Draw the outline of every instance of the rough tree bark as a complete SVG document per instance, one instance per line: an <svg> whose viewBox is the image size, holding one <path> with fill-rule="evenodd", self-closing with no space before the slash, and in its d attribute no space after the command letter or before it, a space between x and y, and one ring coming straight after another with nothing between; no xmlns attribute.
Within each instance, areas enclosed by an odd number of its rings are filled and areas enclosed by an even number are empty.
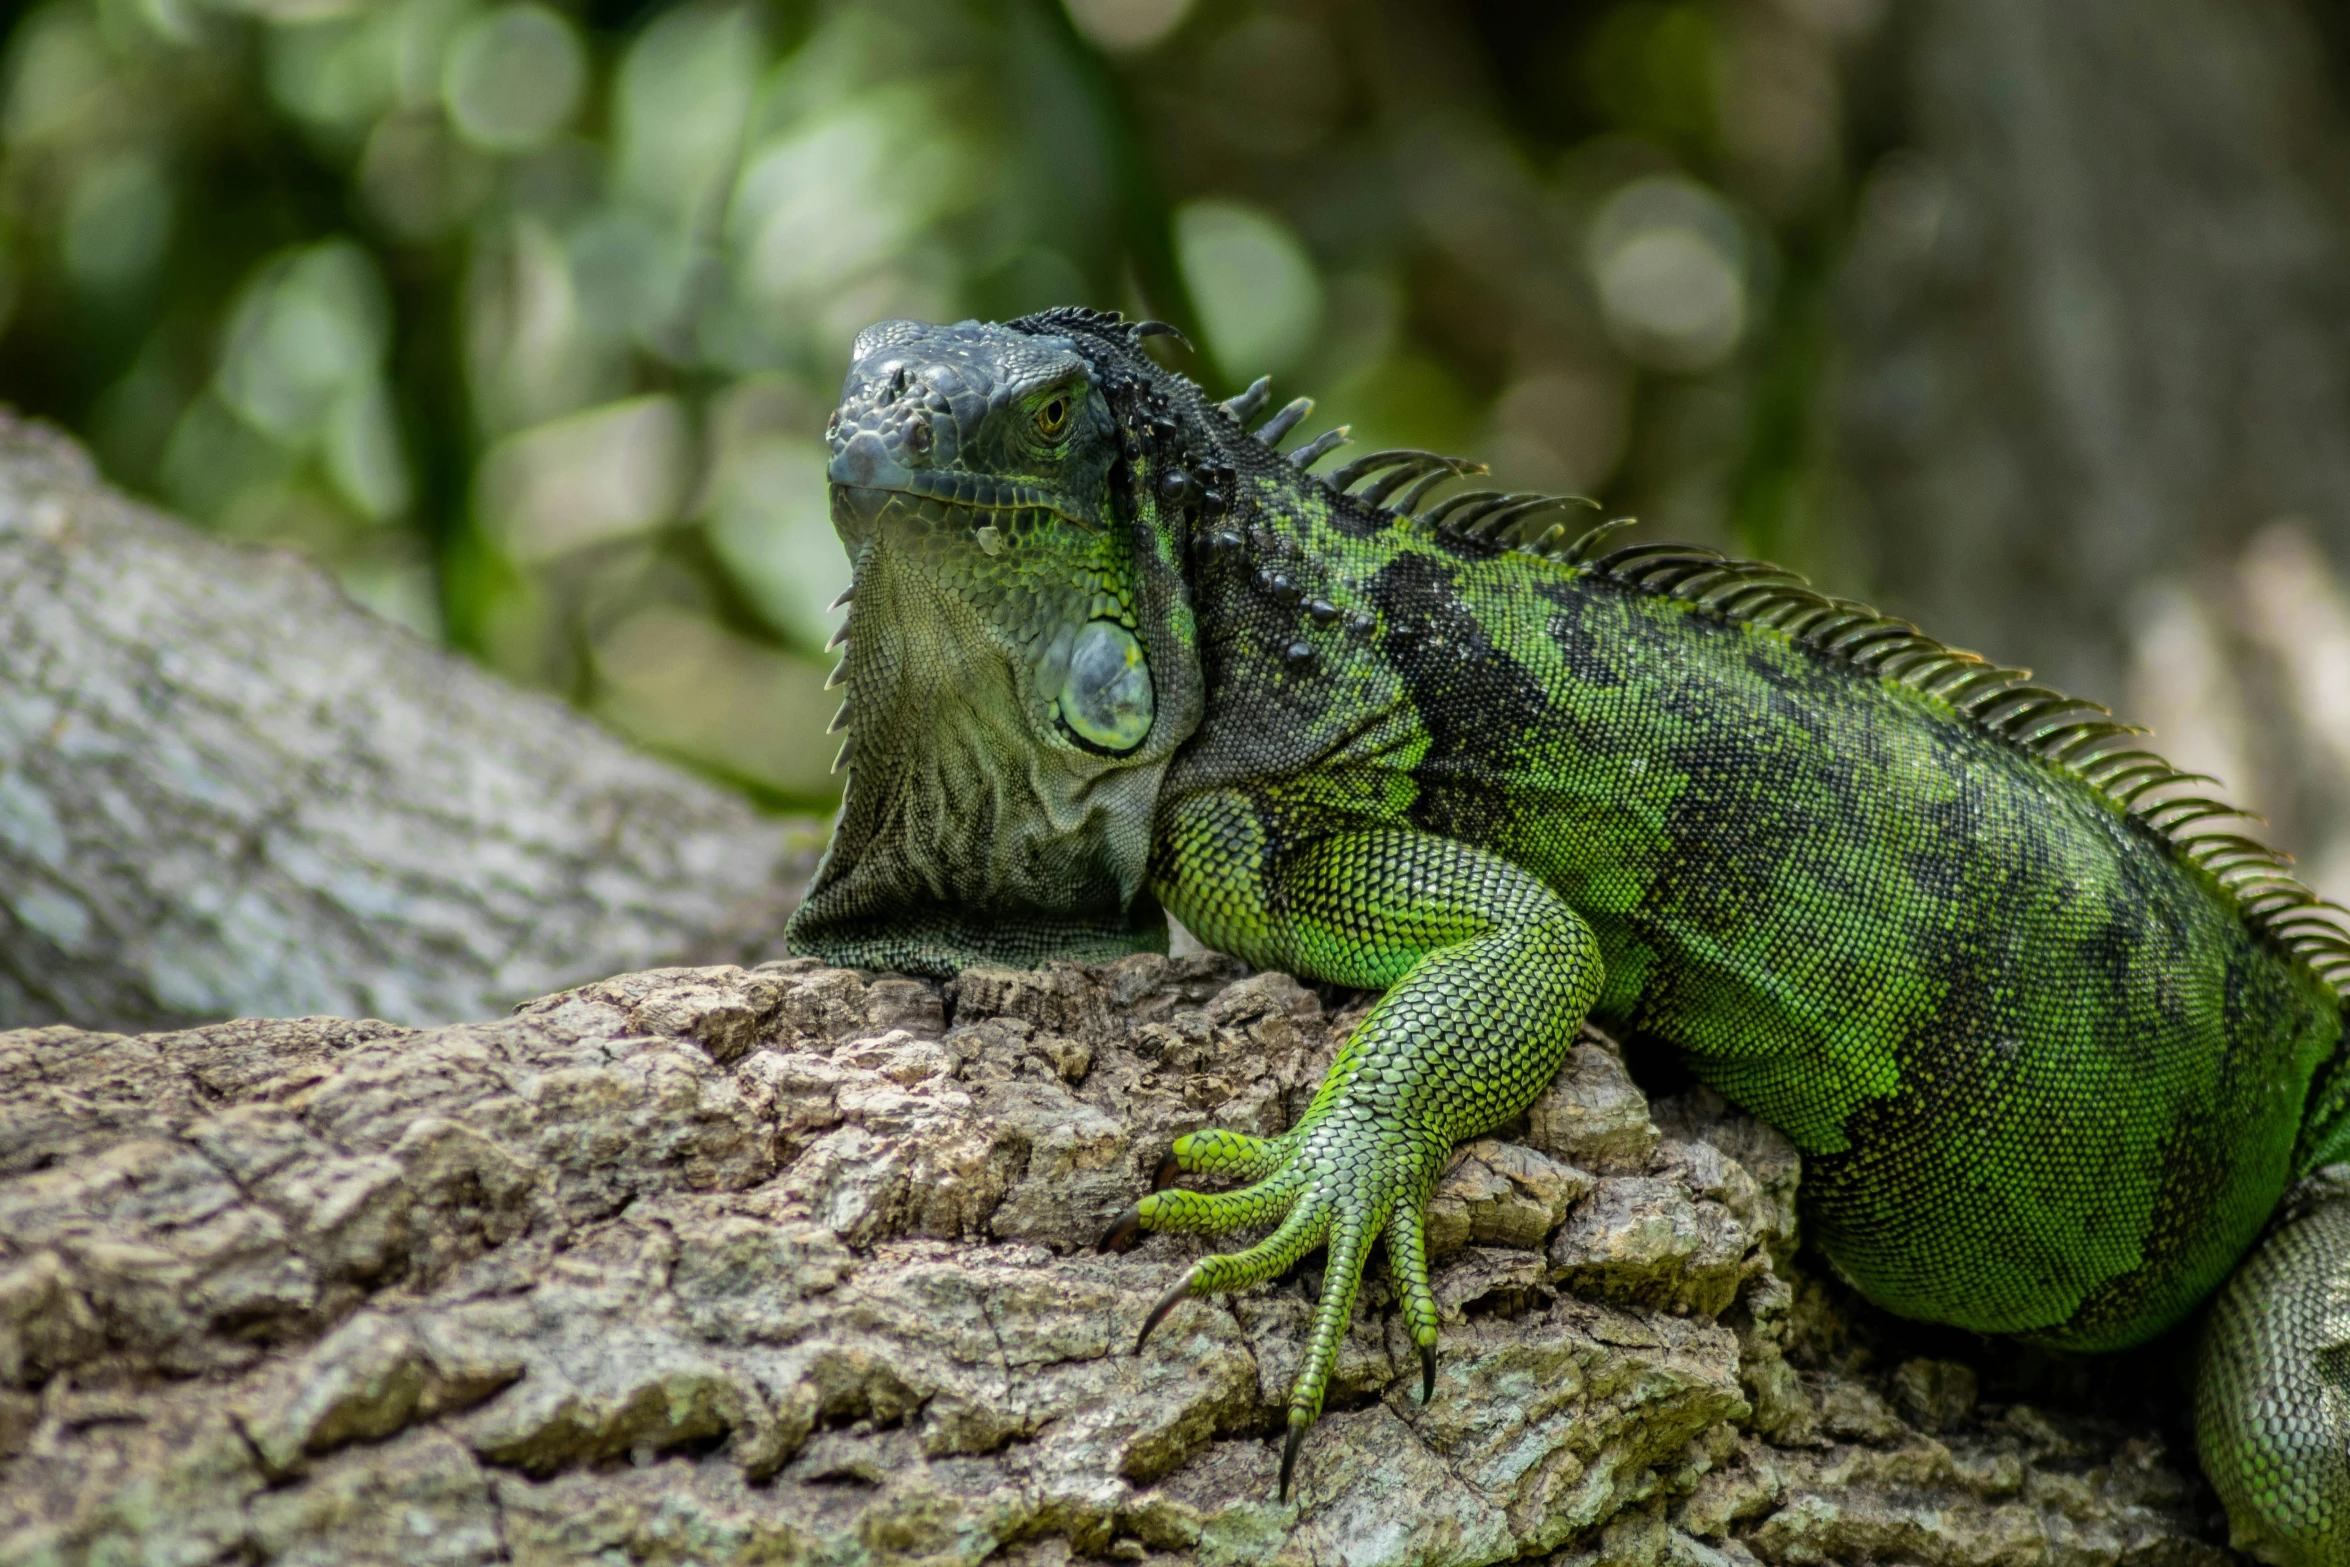
<svg viewBox="0 0 2350 1567"><path fill-rule="evenodd" d="M1313 1275L1175 1309L1142 1355L1130 1350L1143 1313L1204 1243L1163 1235L1118 1258L1085 1248L1181 1133L1211 1123L1271 1133L1300 1111L1359 1004L1208 956L1034 972L970 971L945 988L796 961L628 975L536 1001L501 1021L424 1031L325 1019L236 1023L132 1039L55 1027L0 1036L0 1562L489 1563L1261 1562L1453 1567L1526 1559L1563 1567L1899 1562L1929 1567L2110 1563L2218 1567L2222 1531L2171 1420L2116 1416L2077 1394L2018 1394L2014 1347L1921 1338L1806 1277L1792 1259L1797 1160L1784 1139L1700 1091L1646 1100L1607 1041L1587 1036L1529 1117L1465 1149L1430 1206L1444 1357L1433 1401L1376 1269L1289 1507L1271 1499L1287 1392L1312 1310Z"/></svg>
<svg viewBox="0 0 2350 1567"><path fill-rule="evenodd" d="M354 607L314 568L285 553L224 545L109 492L65 439L0 412L0 1027L56 1020L103 1027L159 1028L241 1014L341 1013L425 1024L486 1015L551 986L652 963L778 952L780 920L808 876L821 825L762 819L733 796L637 752L555 701L518 691Z"/></svg>

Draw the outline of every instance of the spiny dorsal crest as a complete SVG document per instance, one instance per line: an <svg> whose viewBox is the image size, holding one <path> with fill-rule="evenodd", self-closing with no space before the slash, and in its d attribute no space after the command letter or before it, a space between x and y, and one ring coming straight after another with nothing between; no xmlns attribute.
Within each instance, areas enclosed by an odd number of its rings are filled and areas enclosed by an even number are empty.
<svg viewBox="0 0 2350 1567"><path fill-rule="evenodd" d="M1451 479L1488 471L1484 463L1419 449L1389 449L1360 456L1327 476L1314 476L1331 492L1373 509L1462 539L1549 554L1571 536L1562 522L1538 534L1527 534L1525 525L1536 515L1574 506L1598 508L1588 497L1483 490L1458 492L1429 507L1431 495ZM1256 440L1273 450L1312 413L1313 399L1300 397L1285 405L1251 433ZM1261 377L1241 393L1216 406L1242 428L1270 403L1270 377ZM1339 424L1286 455L1302 473L1351 439L1348 426Z"/></svg>
<svg viewBox="0 0 2350 1567"><path fill-rule="evenodd" d="M2227 889L2251 925L2279 943L2339 992L2350 986L2350 935L2339 922L2350 913L2288 874L2291 856L2237 832L2188 832L2188 828L2217 819L2260 819L2211 795L2173 791L2218 780L2182 770L2126 740L2147 730L2113 720L2105 706L2030 683L2026 670L2004 668L1945 644L1865 604L1819 594L1799 575L1766 563L1733 559L1699 547L1641 543L1598 556L1596 547L1625 520L1602 524L1563 550L1534 551L1642 592L1681 599L1724 619L1772 627L1792 641L1945 702L1970 725L2078 776L2158 834Z"/></svg>

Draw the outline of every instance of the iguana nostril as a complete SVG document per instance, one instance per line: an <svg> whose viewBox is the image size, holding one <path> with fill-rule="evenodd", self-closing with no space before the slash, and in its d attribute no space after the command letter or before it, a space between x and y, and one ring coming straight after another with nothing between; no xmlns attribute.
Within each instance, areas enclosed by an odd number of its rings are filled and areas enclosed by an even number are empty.
<svg viewBox="0 0 2350 1567"><path fill-rule="evenodd" d="M906 433L905 442L908 451L916 455L927 455L933 446L933 434L930 424L925 420L913 424Z"/></svg>

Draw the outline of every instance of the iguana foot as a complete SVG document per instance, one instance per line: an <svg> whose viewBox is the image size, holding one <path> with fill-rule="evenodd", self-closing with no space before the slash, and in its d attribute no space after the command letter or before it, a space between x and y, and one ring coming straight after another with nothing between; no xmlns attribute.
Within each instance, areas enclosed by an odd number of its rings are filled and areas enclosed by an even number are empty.
<svg viewBox="0 0 2350 1567"><path fill-rule="evenodd" d="M1243 1250L1201 1258L1152 1308L1138 1336L1137 1351L1169 1310L1186 1298L1234 1291L1277 1277L1318 1245L1329 1246L1323 1286L1301 1365L1292 1385L1279 1495L1287 1500L1298 1449L1320 1411L1372 1240L1383 1236L1407 1327L1421 1351L1424 1400L1433 1394L1438 1311L1427 1273L1423 1207L1450 1149L1446 1140L1383 1121L1373 1106L1340 1102L1321 1107L1291 1132L1273 1140L1211 1129L1176 1140L1169 1162L1181 1172L1233 1174L1254 1184L1221 1194L1163 1187L1140 1200L1104 1237L1104 1246L1119 1245L1148 1230L1212 1234L1279 1221L1268 1236Z"/></svg>

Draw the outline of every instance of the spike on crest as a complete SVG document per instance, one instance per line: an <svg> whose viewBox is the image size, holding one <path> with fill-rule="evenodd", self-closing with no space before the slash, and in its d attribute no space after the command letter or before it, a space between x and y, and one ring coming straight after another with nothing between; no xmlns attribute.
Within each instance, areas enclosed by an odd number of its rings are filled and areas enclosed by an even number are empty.
<svg viewBox="0 0 2350 1567"><path fill-rule="evenodd" d="M1300 470L1310 470L1313 465L1331 452L1344 445L1351 444L1351 426L1339 425L1325 432L1289 455L1289 461Z"/></svg>
<svg viewBox="0 0 2350 1567"><path fill-rule="evenodd" d="M1223 411L1237 422L1244 423L1262 410L1270 400L1271 377L1262 375L1242 392L1218 405Z"/></svg>
<svg viewBox="0 0 2350 1567"><path fill-rule="evenodd" d="M1430 460L1445 461L1438 454L1418 449L1389 448L1372 451L1352 461L1331 475L1329 481L1333 489L1346 492L1371 475L1401 466L1417 464Z"/></svg>
<svg viewBox="0 0 2350 1567"><path fill-rule="evenodd" d="M1178 327L1166 322L1153 319L1134 322L1127 327L1127 335L1130 342L1138 348L1148 339L1156 337L1168 337L1180 344L1186 352L1197 353L1187 336Z"/></svg>
<svg viewBox="0 0 2350 1567"><path fill-rule="evenodd" d="M1506 492L1488 489L1456 492L1432 506L1419 519L1433 529L1447 529L1454 526L1454 519L1472 508L1480 509L1485 505L1507 499Z"/></svg>
<svg viewBox="0 0 2350 1567"><path fill-rule="evenodd" d="M1437 488L1460 474L1440 468L1423 476L1395 500L1393 509L1402 515L1416 516L1425 500Z"/></svg>
<svg viewBox="0 0 2350 1567"><path fill-rule="evenodd" d="M1531 494L1512 497L1509 503L1486 515L1476 526L1481 537L1515 542L1522 536L1528 520L1554 510L1580 503L1584 498L1564 495Z"/></svg>
<svg viewBox="0 0 2350 1567"><path fill-rule="evenodd" d="M1256 439L1266 446L1277 448L1280 441L1311 413L1314 406L1313 398L1300 397L1287 404L1255 432Z"/></svg>
<svg viewBox="0 0 2350 1567"><path fill-rule="evenodd" d="M1580 565L1591 559L1599 549L1618 533L1637 525L1637 517L1627 516L1604 521L1591 528L1576 539L1559 558L1567 565Z"/></svg>

